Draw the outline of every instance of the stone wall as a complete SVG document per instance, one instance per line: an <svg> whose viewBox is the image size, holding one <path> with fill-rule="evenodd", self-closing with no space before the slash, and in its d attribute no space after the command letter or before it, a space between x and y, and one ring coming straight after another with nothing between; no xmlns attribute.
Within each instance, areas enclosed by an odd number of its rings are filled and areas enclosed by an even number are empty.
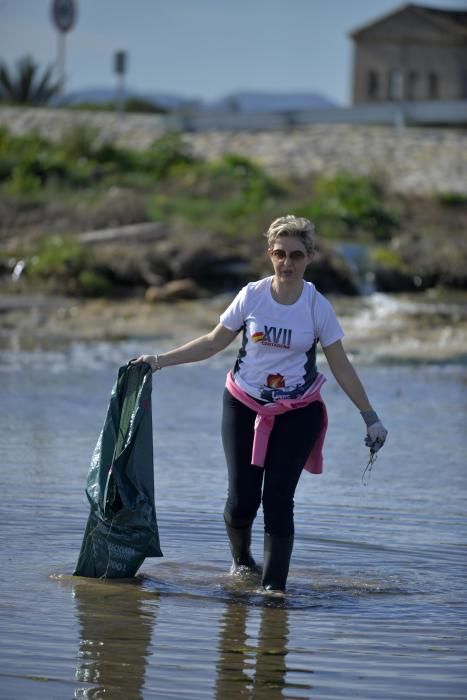
<svg viewBox="0 0 467 700"><path fill-rule="evenodd" d="M319 174L333 174L342 169L357 174L373 174L381 176L391 191L412 194L430 194L438 192L467 193L467 132L453 129L393 128L395 127L338 124L314 124L295 128L275 130L237 131L216 130L183 133L183 137L196 155L212 160L228 152L242 154L255 160L272 174L303 177ZM35 129L49 138L59 138L77 125L85 125L96 129L103 140L138 149L147 148L150 143L167 131L169 123L166 117L158 115L120 115L103 112L86 112L66 110L0 108L0 123L19 135Z"/></svg>

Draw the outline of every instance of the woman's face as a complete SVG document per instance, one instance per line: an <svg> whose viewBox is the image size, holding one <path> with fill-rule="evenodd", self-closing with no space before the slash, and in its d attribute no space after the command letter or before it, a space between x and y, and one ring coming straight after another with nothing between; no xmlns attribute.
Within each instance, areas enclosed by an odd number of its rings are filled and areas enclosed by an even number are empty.
<svg viewBox="0 0 467 700"><path fill-rule="evenodd" d="M312 260L314 253L308 253L303 243L299 238L290 236L283 236L277 238L269 249L268 253L274 268L275 276L279 281L287 283L294 282L303 278L304 273L307 266Z"/></svg>

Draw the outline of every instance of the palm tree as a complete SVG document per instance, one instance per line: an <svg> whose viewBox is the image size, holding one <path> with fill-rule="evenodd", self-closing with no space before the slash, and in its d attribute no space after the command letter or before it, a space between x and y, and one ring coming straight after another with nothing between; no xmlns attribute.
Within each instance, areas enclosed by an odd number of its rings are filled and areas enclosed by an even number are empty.
<svg viewBox="0 0 467 700"><path fill-rule="evenodd" d="M52 98L60 93L61 84L52 80L53 67L49 66L43 71L42 76L39 72L39 67L30 56L26 56L18 61L16 65L16 72L10 70L5 63L0 63L0 101L34 105L43 105L48 103Z"/></svg>

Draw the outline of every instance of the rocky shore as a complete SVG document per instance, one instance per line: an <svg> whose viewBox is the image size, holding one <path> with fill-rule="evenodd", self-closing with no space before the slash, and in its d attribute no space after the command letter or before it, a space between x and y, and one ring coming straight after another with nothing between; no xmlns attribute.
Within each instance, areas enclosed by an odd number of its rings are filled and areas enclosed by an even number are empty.
<svg viewBox="0 0 467 700"><path fill-rule="evenodd" d="M140 299L104 300L87 300L47 295L0 295L0 352L35 351L68 352L76 343L94 346L103 342L105 346L128 341L142 352L162 351L208 331L218 322L219 315L231 301L233 294L228 293L203 299L178 301L177 304L160 302L156 304ZM423 294L411 295L390 295L378 294L357 298L330 296L345 331L345 346L355 361L361 365L375 362L446 363L467 363L467 296L465 292L447 293L434 290Z"/></svg>

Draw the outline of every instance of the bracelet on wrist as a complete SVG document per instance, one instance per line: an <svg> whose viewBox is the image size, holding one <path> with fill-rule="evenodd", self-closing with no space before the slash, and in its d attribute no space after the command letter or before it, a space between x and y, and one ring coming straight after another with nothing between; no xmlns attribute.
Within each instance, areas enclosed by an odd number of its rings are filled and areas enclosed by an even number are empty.
<svg viewBox="0 0 467 700"><path fill-rule="evenodd" d="M379 421L379 419L377 413L372 409L370 409L365 411L361 411L361 415L367 427L369 427L375 423Z"/></svg>
<svg viewBox="0 0 467 700"><path fill-rule="evenodd" d="M162 370L162 367L160 363L160 358L159 354L157 354L153 357L155 357L155 362L153 363L154 367L154 371L161 370Z"/></svg>

